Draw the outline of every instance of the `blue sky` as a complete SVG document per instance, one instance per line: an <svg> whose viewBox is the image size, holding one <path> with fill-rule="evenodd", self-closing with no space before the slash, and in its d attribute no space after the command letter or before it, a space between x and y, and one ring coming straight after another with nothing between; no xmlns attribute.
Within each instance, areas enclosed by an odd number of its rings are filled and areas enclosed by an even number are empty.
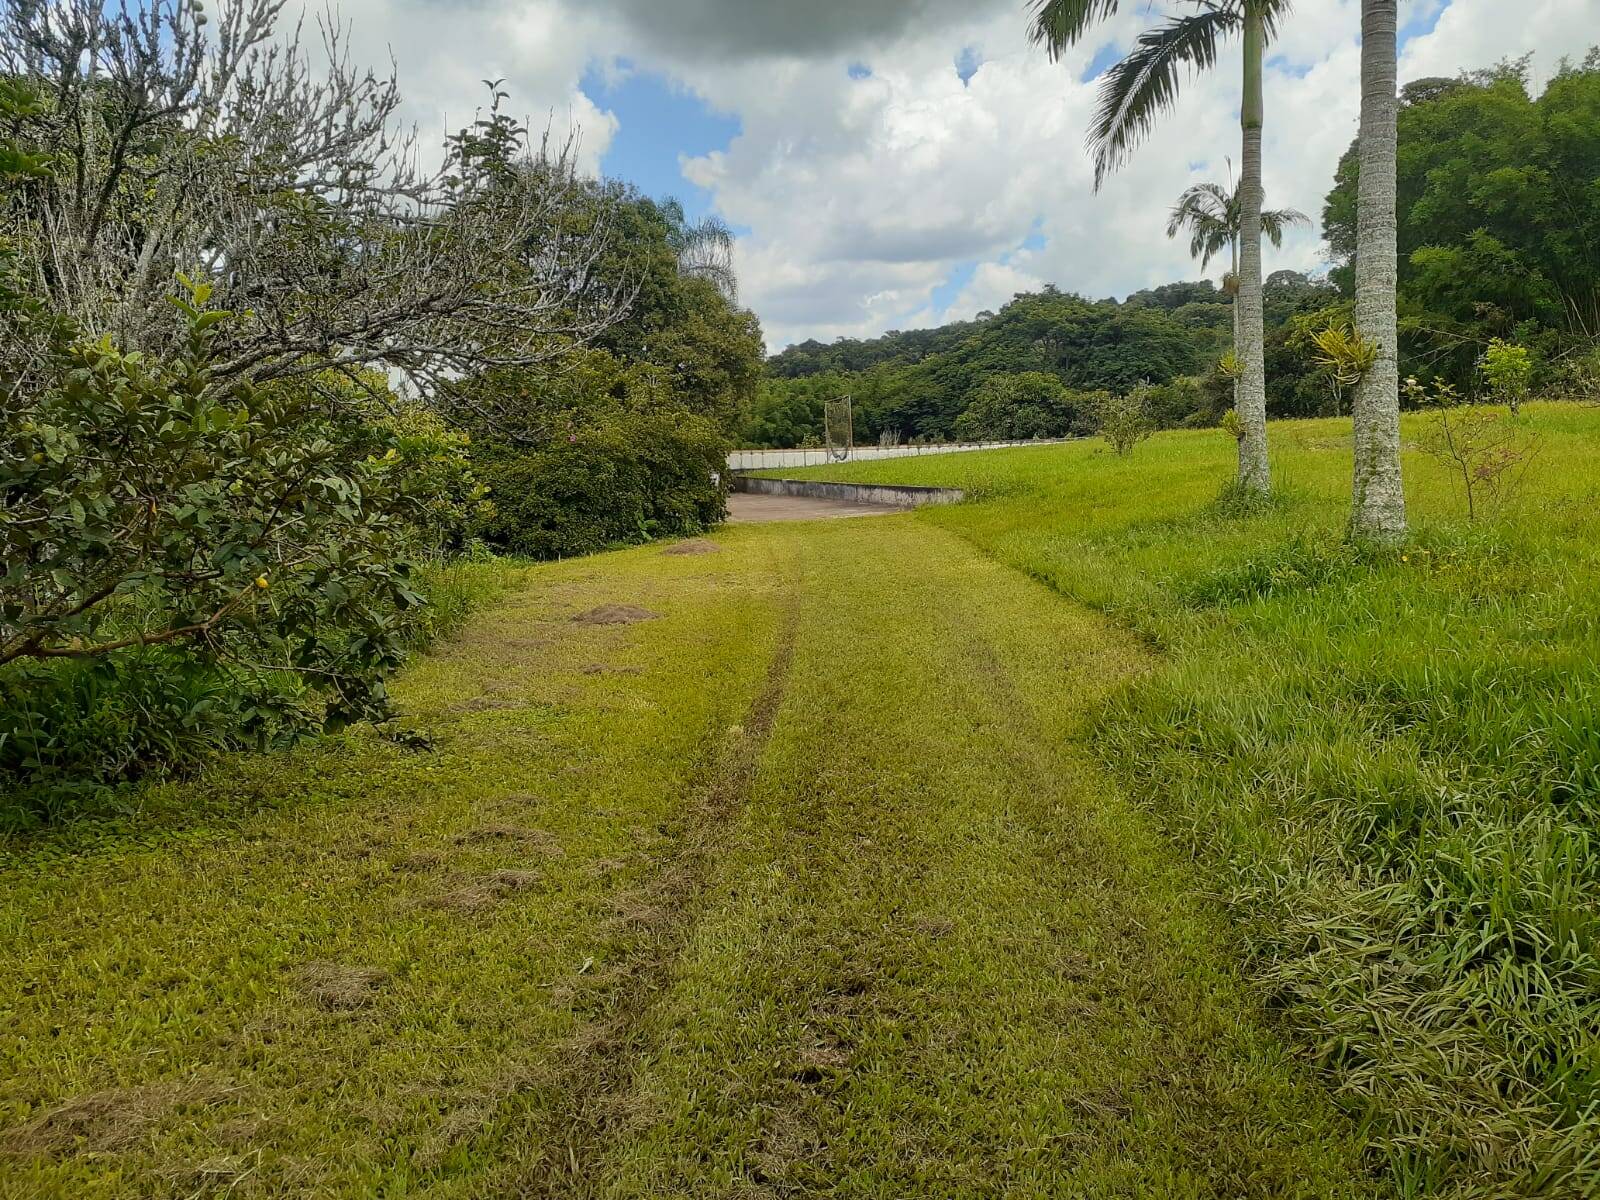
<svg viewBox="0 0 1600 1200"><path fill-rule="evenodd" d="M599 164L606 175L627 180L655 199L678 198L691 219L697 219L713 209L713 195L684 177L680 165L683 158L726 148L742 129L737 116L714 112L707 103L680 84L622 61L604 72L592 63L581 79L581 90L598 106L612 113L620 124Z"/></svg>

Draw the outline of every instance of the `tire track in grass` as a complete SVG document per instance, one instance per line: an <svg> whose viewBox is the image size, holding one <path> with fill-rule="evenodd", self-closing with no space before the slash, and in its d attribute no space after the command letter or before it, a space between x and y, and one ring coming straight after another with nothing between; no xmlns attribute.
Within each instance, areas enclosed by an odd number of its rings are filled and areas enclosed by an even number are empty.
<svg viewBox="0 0 1600 1200"><path fill-rule="evenodd" d="M8 861L0 917L15 950L0 995L9 1026L0 1043L0 1126L17 1127L42 1114L47 1143L26 1156L0 1154L0 1196L31 1200L212 1195L354 1197L471 1194L489 1176L556 1151L547 1144L500 1135L527 1131L557 1049L591 1013L562 994L587 953L603 964L634 952L629 932L602 928L621 892L647 886L673 859L724 735L761 691L781 620L781 596L767 547L729 538L726 558L663 558L652 548L541 568L396 684L410 722L436 736L432 754L403 751L361 731L287 755L240 759L238 777L173 787L204 799L214 787L241 812L237 822L193 838L44 859L27 872ZM612 601L636 601L664 614L661 621L612 631L572 622L572 614ZM586 672L598 656L617 670L613 678ZM119 1120L135 1102L136 1130Z"/></svg>
<svg viewBox="0 0 1600 1200"><path fill-rule="evenodd" d="M585 997L586 1008L603 1014L568 1044L547 1090L560 1101L545 1108L540 1141L565 1148L562 1156L545 1158L515 1180L498 1179L489 1195L571 1198L592 1195L599 1179L593 1170L613 1136L627 1121L628 1086L647 1038L640 1021L657 995L667 987L679 952L697 916L725 828L750 799L761 757L787 692L799 627L800 599L793 564L774 568L782 573L779 632L763 683L740 725L729 729L696 772L698 801L692 807L672 861L642 894L628 899L614 918L632 927L635 949L612 970L597 978L595 989Z"/></svg>
<svg viewBox="0 0 1600 1200"><path fill-rule="evenodd" d="M1347 1130L1258 1034L1203 922L1128 807L1111 795L1080 741L1096 703L1143 658L1118 632L939 533L888 518L868 530L831 527L775 535L805 540L804 608L793 695L767 753L749 813L668 994L650 1014L653 1042L634 1082L642 1109L628 1139L616 1139L584 1194L611 1197L1051 1198L1118 1197L1253 1198L1365 1196Z"/></svg>
<svg viewBox="0 0 1600 1200"><path fill-rule="evenodd" d="M1168 855L1156 849L1141 813L1093 763L1091 711L1060 726L1031 700L1018 674L1047 669L1040 659L1008 663L997 638L985 623L948 609L939 613L945 636L969 664L975 688L956 697L975 720L990 721L1006 745L1006 757L1045 794L1061 749L1084 764L1099 787L1079 790L1080 803L1071 813L1031 806L1020 814L1029 831L1025 844L1040 873L1073 871L1073 889L1118 905L1089 928L1076 926L1112 955L1066 947L1062 968L1075 977L1099 976L1102 992L1134 997L1161 1051L1121 1086L1074 1099L1105 1143L1126 1145L1141 1135L1130 1121L1129 1094L1141 1090L1156 1098L1180 1129L1179 1141L1217 1147L1205 1160L1211 1188L1228 1197L1284 1194L1291 1185L1314 1189L1315 1183L1267 1168L1263 1160L1272 1140L1293 1140L1288 1116L1300 1107L1326 1112L1331 1107L1306 1071L1294 1068L1273 1035L1260 1036L1266 1020L1254 996L1238 982L1219 913L1212 913ZM1253 1085L1255 1104L1240 1103L1236 1063L1265 1055L1285 1064ZM1235 1028L1207 1021L1195 1028L1186 1004L1216 1004L1207 991L1226 997L1218 1008L1239 1018ZM1377 1195L1381 1187L1356 1164L1344 1184L1354 1194ZM1072 604L1031 578L1025 586L1047 595L1053 604ZM1172 952L1172 932L1185 925L1187 951ZM1131 868L1148 870L1143 889ZM1114 845L1119 833L1133 850Z"/></svg>

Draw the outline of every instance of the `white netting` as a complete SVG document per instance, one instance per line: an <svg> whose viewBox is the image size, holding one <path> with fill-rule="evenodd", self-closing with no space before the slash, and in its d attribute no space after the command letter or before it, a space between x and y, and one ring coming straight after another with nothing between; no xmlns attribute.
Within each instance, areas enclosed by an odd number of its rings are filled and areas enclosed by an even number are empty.
<svg viewBox="0 0 1600 1200"><path fill-rule="evenodd" d="M824 414L825 442L830 460L843 461L849 458L853 449L853 417L851 396L846 396L826 401Z"/></svg>

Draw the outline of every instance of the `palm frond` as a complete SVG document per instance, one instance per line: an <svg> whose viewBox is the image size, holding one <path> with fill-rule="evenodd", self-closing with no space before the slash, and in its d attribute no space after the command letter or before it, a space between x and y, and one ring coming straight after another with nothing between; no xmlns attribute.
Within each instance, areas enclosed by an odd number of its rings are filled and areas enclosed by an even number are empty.
<svg viewBox="0 0 1600 1200"><path fill-rule="evenodd" d="M1171 19L1163 25L1140 35L1132 52L1108 72L1101 88L1097 109L1088 140L1095 157L1097 191L1110 171L1121 165L1136 144L1150 131L1159 115L1175 106L1183 67L1195 74L1215 64L1221 37L1238 29L1242 20L1235 6L1210 8L1191 16Z"/></svg>
<svg viewBox="0 0 1600 1200"><path fill-rule="evenodd" d="M738 282L736 273L731 261L699 261L684 263L681 268L683 274L688 277L704 279L712 283L730 304L736 304L738 297Z"/></svg>
<svg viewBox="0 0 1600 1200"><path fill-rule="evenodd" d="M678 226L676 241L680 272L686 276L706 279L713 283L731 304L737 301L737 279L733 259L736 238L731 228L719 217L713 214L694 222L684 222Z"/></svg>
<svg viewBox="0 0 1600 1200"><path fill-rule="evenodd" d="M1293 0L1256 0L1260 8L1266 37L1269 43L1276 39L1278 29L1283 20L1293 11Z"/></svg>
<svg viewBox="0 0 1600 1200"><path fill-rule="evenodd" d="M697 222L685 223L682 228L683 243L686 249L722 252L732 251L735 241L735 236L731 228L717 215L709 214Z"/></svg>
<svg viewBox="0 0 1600 1200"><path fill-rule="evenodd" d="M1065 51L1080 40L1093 23L1116 14L1120 0L1031 0L1032 15L1029 24L1029 36L1032 43L1044 47L1052 61L1058 60Z"/></svg>
<svg viewBox="0 0 1600 1200"><path fill-rule="evenodd" d="M1199 257L1202 271L1209 266L1210 261L1231 247L1234 237L1231 231L1220 225L1203 231L1197 230L1191 241L1190 251L1192 257Z"/></svg>
<svg viewBox="0 0 1600 1200"><path fill-rule="evenodd" d="M1261 215L1262 231L1269 239L1275 248L1281 247L1288 226L1309 224L1309 218L1302 212L1292 209L1279 210L1263 211Z"/></svg>
<svg viewBox="0 0 1600 1200"><path fill-rule="evenodd" d="M1176 237L1180 229L1208 221L1226 222L1233 202L1228 193L1218 184L1207 182L1192 186L1183 193L1171 212L1168 228L1168 237Z"/></svg>
<svg viewBox="0 0 1600 1200"><path fill-rule="evenodd" d="M1220 185L1207 182L1191 186L1183 194L1170 215L1167 231L1168 238L1174 238L1186 230L1190 233L1190 257L1200 259L1202 269L1209 265L1211 259L1229 248L1237 230L1237 221L1233 218L1234 200Z"/></svg>

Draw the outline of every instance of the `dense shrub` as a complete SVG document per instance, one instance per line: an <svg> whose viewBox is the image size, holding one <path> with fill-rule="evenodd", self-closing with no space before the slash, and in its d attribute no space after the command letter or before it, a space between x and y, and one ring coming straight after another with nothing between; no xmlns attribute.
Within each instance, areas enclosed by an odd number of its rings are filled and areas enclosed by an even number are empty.
<svg viewBox="0 0 1600 1200"><path fill-rule="evenodd" d="M133 800L135 787L144 780L191 775L224 750L276 750L322 727L315 695L298 689L282 673L239 668L168 646L132 649L111 656L16 665L0 671L0 833L19 831L46 822L110 812ZM480 555L430 563L419 569L416 585L428 604L408 609L397 622L396 640L410 654L457 630L471 612L504 591L520 574L514 565Z"/></svg>
<svg viewBox="0 0 1600 1200"><path fill-rule="evenodd" d="M472 528L487 512L487 488L477 477L470 458L470 436L449 427L437 412L416 403L399 404L379 422L392 438L395 452L394 471L405 477L404 508L412 539L421 551L434 555L467 550Z"/></svg>
<svg viewBox="0 0 1600 1200"><path fill-rule="evenodd" d="M426 528L428 513L444 522L464 484L452 436L425 422L401 428L390 415L378 420L314 378L258 387L213 377L213 337L232 315L207 308L208 288L194 284L181 304L190 327L186 347L166 358L120 351L109 338L92 343L27 296L14 273L1 281L0 424L0 784L6 825L60 815L115 783L191 766L212 748L274 744L305 733L390 714L385 679L401 662L410 612L424 604L413 584L412 560L442 535Z"/></svg>
<svg viewBox="0 0 1600 1200"><path fill-rule="evenodd" d="M14 382L0 416L0 502L7 518L0 525L0 664L99 657L149 645L173 645L210 660L262 664L321 694L330 723L385 711L383 677L395 665L397 612L422 602L409 585L408 473L395 470L400 455L390 432L326 409L308 387L215 383L210 375L211 337L230 315L206 309L207 288L197 285L186 304L192 328L187 349L169 361L118 351L108 338L92 345L58 326L0 370Z"/></svg>
<svg viewBox="0 0 1600 1200"><path fill-rule="evenodd" d="M479 470L490 489L493 512L477 524L478 535L497 549L537 558L568 557L644 540L697 533L723 518L726 510L726 441L719 427L707 418L667 411L643 411L629 408L611 413L541 448L528 450L503 444L480 451Z"/></svg>
<svg viewBox="0 0 1600 1200"><path fill-rule="evenodd" d="M0 673L0 816L0 829L15 829L40 820L54 820L92 803L104 803L115 784L137 780L148 774L191 769L215 749L246 745L250 728L263 731L262 723L252 719L250 700L226 674L179 651L164 646L96 659L29 665Z"/></svg>
<svg viewBox="0 0 1600 1200"><path fill-rule="evenodd" d="M579 177L571 157L504 115L504 93L447 143L440 170L424 176L412 140L391 127L399 91L337 54L313 71L272 0L245 0L216 19L179 0L121 10L4 1L11 77L0 80L0 825L56 817L146 777L190 769L219 748L277 745L306 733L392 715L385 684L408 650L461 619L477 589L446 560L477 555L476 528L530 554L564 554L707 526L724 512L722 429L749 403L764 357L758 321L736 304L731 267L703 251L719 230L623 186ZM496 518L472 463L472 440L494 444L505 512ZM173 263L209 265L210 280L173 279ZM260 121L262 96L280 119Z"/></svg>
<svg viewBox="0 0 1600 1200"><path fill-rule="evenodd" d="M1034 371L990 376L975 389L965 410L956 419L951 430L957 439L976 441L1022 440L1066 437L1087 432L1092 427L1096 396L1069 391L1052 373Z"/></svg>

